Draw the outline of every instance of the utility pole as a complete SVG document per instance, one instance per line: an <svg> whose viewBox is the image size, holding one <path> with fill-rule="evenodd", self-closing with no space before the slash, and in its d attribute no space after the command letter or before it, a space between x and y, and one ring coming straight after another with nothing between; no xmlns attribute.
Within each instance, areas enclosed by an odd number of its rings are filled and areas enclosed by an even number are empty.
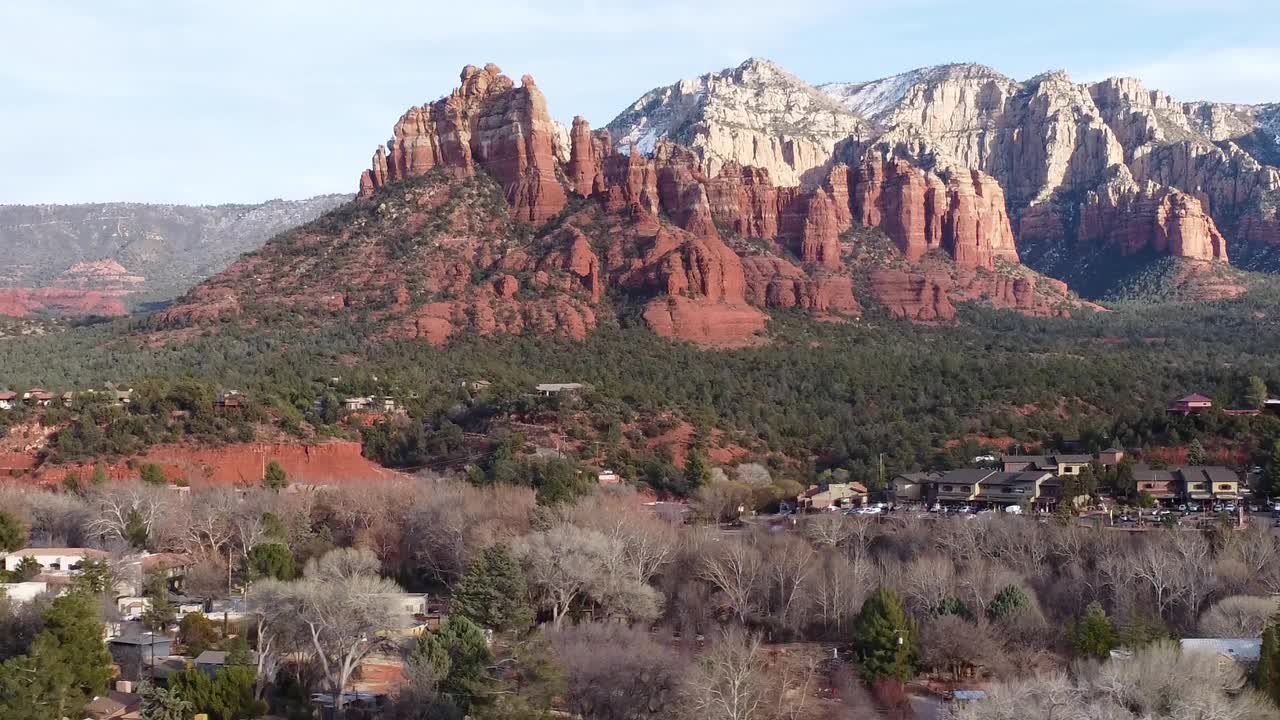
<svg viewBox="0 0 1280 720"><path fill-rule="evenodd" d="M878 473L879 487L882 491L885 486L884 483L883 460L883 452L878 453Z"/></svg>

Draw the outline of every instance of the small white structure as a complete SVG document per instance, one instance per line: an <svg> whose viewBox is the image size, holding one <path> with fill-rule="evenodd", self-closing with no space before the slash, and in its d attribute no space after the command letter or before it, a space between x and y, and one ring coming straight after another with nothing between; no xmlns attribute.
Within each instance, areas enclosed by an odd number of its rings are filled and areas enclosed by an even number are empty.
<svg viewBox="0 0 1280 720"><path fill-rule="evenodd" d="M42 594L48 591L48 584L44 582L33 581L13 583L0 583L0 594L17 604L22 604L33 600Z"/></svg>
<svg viewBox="0 0 1280 720"><path fill-rule="evenodd" d="M0 391L0 410L9 410L14 408L17 403L17 394L11 391Z"/></svg>
<svg viewBox="0 0 1280 720"><path fill-rule="evenodd" d="M428 595L424 593L398 593L390 597L394 607L397 611L403 613L408 616L419 615L425 615L427 612L428 600Z"/></svg>
<svg viewBox="0 0 1280 720"><path fill-rule="evenodd" d="M18 565L25 557L30 557L40 564L44 572L55 573L69 573L73 567L87 559L94 560L105 560L109 557L108 553L100 550L80 548L28 548L8 553L4 558L4 569L11 572L17 569Z"/></svg>

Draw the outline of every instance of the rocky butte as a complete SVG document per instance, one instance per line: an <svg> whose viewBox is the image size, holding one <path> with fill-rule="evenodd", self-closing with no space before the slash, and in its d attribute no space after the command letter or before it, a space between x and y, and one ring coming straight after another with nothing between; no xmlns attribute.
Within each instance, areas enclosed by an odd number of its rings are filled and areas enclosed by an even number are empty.
<svg viewBox="0 0 1280 720"><path fill-rule="evenodd" d="M855 317L863 310L857 296L883 300L893 315L927 322L953 318L953 301L980 301L1033 314L1063 314L1080 305L1060 282L1048 281L1020 265L1000 184L980 171L932 171L900 159L870 155L856 164L829 162L809 185L777 185L765 168L728 161L712 173L698 151L663 137L644 153L640 143L618 144L610 130L594 131L582 117L560 133L534 80L526 75L518 86L493 65L464 67L458 87L443 99L407 110L361 177L355 203L273 240L155 317L160 327L202 323L233 314L258 323L261 308L290 309L304 316L347 314L364 316L388 336L416 337L438 344L460 334L553 333L579 338L616 313L615 300L639 304L641 318L658 334L716 348L759 343L771 308L797 308L830 318ZM874 258L871 236L886 238L889 255ZM861 286L854 276L878 267Z"/></svg>

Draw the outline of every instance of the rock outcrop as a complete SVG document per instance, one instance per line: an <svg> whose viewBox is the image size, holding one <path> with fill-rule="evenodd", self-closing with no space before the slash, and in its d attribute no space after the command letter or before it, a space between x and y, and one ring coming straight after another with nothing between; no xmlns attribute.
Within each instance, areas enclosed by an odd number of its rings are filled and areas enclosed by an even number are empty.
<svg viewBox="0 0 1280 720"><path fill-rule="evenodd" d="M481 167L500 183L516 218L539 224L553 218L564 206L567 197L557 177L556 128L547 111L545 99L530 76L524 76L518 88L496 65L488 64L483 69L468 65L461 73L461 86L445 98L431 104L410 108L395 125L391 141L375 152L371 168L360 177L360 197L366 197L387 183L423 175L437 167L468 177Z"/></svg>
<svg viewBox="0 0 1280 720"><path fill-rule="evenodd" d="M837 143L851 136L867 133L870 124L827 98L806 83L767 60L753 58L736 67L647 92L607 126L623 149L637 148L642 154L650 154L664 139L692 149L708 175L720 174L725 164L748 165L766 170L776 183L786 186L801 185L807 172L830 161Z"/></svg>

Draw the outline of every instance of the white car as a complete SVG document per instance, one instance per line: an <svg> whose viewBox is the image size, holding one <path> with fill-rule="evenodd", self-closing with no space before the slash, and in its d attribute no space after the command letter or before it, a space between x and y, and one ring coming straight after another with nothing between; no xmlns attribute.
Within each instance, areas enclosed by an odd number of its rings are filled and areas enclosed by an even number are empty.
<svg viewBox="0 0 1280 720"><path fill-rule="evenodd" d="M1011 505L1004 508L1004 512L1009 514L1020 515L1023 513L1023 508L1018 505Z"/></svg>

